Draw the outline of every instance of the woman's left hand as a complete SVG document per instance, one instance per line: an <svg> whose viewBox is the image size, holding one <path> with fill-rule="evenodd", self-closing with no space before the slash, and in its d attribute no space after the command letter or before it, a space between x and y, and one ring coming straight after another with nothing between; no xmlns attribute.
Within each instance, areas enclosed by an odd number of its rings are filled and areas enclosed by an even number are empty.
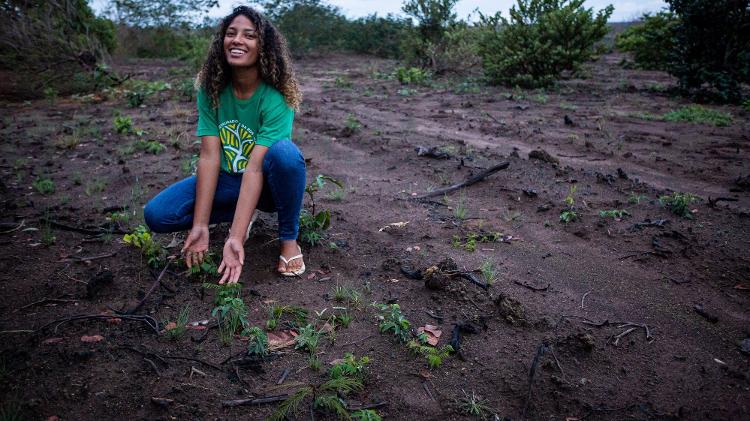
<svg viewBox="0 0 750 421"><path fill-rule="evenodd" d="M230 237L225 243L223 251L223 259L217 271L223 275L218 284L225 284L223 283L233 284L239 281L240 276L244 262L244 248L241 240Z"/></svg>

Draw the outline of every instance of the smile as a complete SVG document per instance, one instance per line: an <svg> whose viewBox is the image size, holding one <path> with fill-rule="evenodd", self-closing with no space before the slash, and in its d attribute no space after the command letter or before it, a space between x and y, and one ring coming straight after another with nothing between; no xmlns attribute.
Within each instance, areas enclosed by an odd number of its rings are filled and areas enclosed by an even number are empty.
<svg viewBox="0 0 750 421"><path fill-rule="evenodd" d="M239 57L245 54L246 52L246 51L241 49L235 48L231 48L229 51L231 56L234 57Z"/></svg>

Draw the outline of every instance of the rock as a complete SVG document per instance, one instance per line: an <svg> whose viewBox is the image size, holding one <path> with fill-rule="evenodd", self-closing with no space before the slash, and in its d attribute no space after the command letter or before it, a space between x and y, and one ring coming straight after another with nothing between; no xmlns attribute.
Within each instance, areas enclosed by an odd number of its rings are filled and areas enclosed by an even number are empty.
<svg viewBox="0 0 750 421"><path fill-rule="evenodd" d="M703 304L695 304L693 308L696 312L697 313L703 317L708 321L711 323L717 323L719 320L717 316L711 312L704 308Z"/></svg>
<svg viewBox="0 0 750 421"><path fill-rule="evenodd" d="M545 162L555 164L559 164L559 160L551 155L543 149L532 150L528 155L529 159L539 160Z"/></svg>
<svg viewBox="0 0 750 421"><path fill-rule="evenodd" d="M750 338L745 338L745 339L739 342L738 345L740 349L741 352L746 355L750 355Z"/></svg>

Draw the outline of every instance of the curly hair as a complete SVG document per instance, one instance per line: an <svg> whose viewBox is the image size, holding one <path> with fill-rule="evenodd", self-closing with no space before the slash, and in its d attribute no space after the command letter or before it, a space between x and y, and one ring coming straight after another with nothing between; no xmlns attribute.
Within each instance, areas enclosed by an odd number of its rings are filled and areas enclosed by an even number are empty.
<svg viewBox="0 0 750 421"><path fill-rule="evenodd" d="M220 93L230 83L232 72L226 58L223 43L228 27L237 16L242 15L246 17L255 25L258 35L258 46L259 52L258 63L259 75L261 80L277 89L283 96L286 103L292 108L298 111L302 96L295 76L286 40L277 28L262 14L247 6L241 6L234 9L232 13L222 19L210 45L207 58L196 78L196 87L204 89L211 99L213 107L218 107Z"/></svg>

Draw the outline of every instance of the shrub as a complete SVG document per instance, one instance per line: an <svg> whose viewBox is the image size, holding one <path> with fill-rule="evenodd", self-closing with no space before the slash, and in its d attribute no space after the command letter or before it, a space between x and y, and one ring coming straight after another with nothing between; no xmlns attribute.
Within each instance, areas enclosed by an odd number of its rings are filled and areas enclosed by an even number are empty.
<svg viewBox="0 0 750 421"><path fill-rule="evenodd" d="M142 257L146 258L148 265L152 267L158 267L160 264L165 251L153 238L151 233L145 225L139 225L131 233L123 235L123 241L141 250Z"/></svg>
<svg viewBox="0 0 750 421"><path fill-rule="evenodd" d="M711 97L728 102L739 102L741 98L741 84L750 82L750 10L747 0L667 0L673 13L678 16L679 22L676 26L675 47L672 52L669 68L669 72L678 78L679 85L684 94Z"/></svg>
<svg viewBox="0 0 750 421"><path fill-rule="evenodd" d="M691 105L666 113L662 117L665 121L676 122L684 122L713 125L719 127L727 126L731 124L733 120L732 115L727 113L703 107L699 105Z"/></svg>
<svg viewBox="0 0 750 421"><path fill-rule="evenodd" d="M629 27L616 37L616 46L619 50L632 53L636 67L644 69L667 70L670 55L674 48L675 30L678 24L678 19L673 13L666 11L653 15L645 14L640 22Z"/></svg>
<svg viewBox="0 0 750 421"><path fill-rule="evenodd" d="M378 17L375 13L348 23L347 35L344 41L345 48L354 52L395 59L403 57L402 42L412 28L411 21L389 14L385 17Z"/></svg>
<svg viewBox="0 0 750 421"><path fill-rule="evenodd" d="M286 38L293 53L298 54L307 54L312 52L327 51L341 49L344 43L347 21L338 7L326 4L321 0L268 0L262 3L267 15L276 25Z"/></svg>
<svg viewBox="0 0 750 421"><path fill-rule="evenodd" d="M692 213L689 207L691 204L699 200L699 197L690 193L675 192L672 194L659 197L660 204L668 208L674 214L690 219L692 218Z"/></svg>
<svg viewBox="0 0 750 421"><path fill-rule="evenodd" d="M608 30L606 26L607 20L614 10L611 5L593 15L593 10L582 7L585 0L518 0L518 4L510 8L510 20L503 17L499 12L493 16L480 15L480 21L483 29L479 50L485 74L489 81L494 84L517 85L531 88L549 85L559 78L564 70L575 71L595 54L595 44L605 36Z"/></svg>

